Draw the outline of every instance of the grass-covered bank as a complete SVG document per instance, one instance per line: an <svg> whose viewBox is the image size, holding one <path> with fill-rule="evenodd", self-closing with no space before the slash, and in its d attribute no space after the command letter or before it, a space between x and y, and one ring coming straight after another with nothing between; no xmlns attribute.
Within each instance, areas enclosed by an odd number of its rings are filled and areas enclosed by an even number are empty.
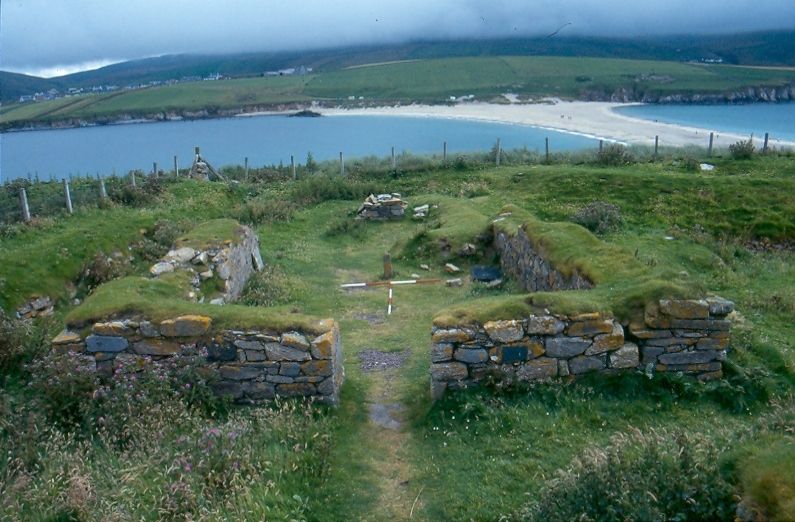
<svg viewBox="0 0 795 522"><path fill-rule="evenodd" d="M339 410L305 410L293 404L263 409L229 407L199 393L185 393L186 375L153 372L135 382L98 383L43 356L42 340L56 333L54 324L46 335L8 328L2 348L2 444L5 454L0 465L0 517L95 520L109 518L380 520L498 519L567 520L585 513L593 519L726 519L734 515L739 498L750 508L785 521L791 512L795 367L795 266L791 247L795 232L795 162L788 156L767 155L741 161L726 157L714 158L714 172L691 171L682 159L694 152L657 161L605 167L592 157L560 159L553 164L517 160L502 168L468 158L445 165L429 162L393 174L383 161L363 161L344 179L306 172L296 184L278 172L264 173L239 184L168 182L150 199L79 210L77 214L10 228L0 242L0 297L8 310L36 292L59 298L57 322L101 280L142 275L153 257L202 219L230 217L256 227L268 269L252 281L243 301L339 320L347 373ZM622 220L600 237L652 271L684 272L697 284L735 301L738 311L725 379L705 385L686 379L631 375L607 381L593 379L498 393L488 390L460 394L431 405L427 394L431 319L438 310L481 297L501 298L517 291L509 282L504 288L427 286L396 288L394 315L385 317L386 294L380 290L342 292L338 284L379 278L384 252L391 252L397 276L445 277L441 245L471 240L508 203L547 221L566 221L595 199L618 206ZM370 192L399 191L410 204L438 204L426 222L363 223L351 220L362 198ZM405 366L390 373L363 373L357 354L365 349L409 353ZM402 403L402 429L388 431L368 421L368 403ZM459 266L493 261L485 251L480 256L451 258ZM132 401L123 385L137 390Z"/></svg>

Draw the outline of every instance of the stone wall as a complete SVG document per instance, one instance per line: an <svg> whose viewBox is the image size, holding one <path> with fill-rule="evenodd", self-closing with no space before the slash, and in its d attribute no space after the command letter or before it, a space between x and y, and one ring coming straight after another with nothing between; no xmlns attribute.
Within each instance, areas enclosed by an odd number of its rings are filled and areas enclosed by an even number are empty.
<svg viewBox="0 0 795 522"><path fill-rule="evenodd" d="M96 323L84 334L65 330L52 341L54 351L69 351L84 354L100 373L111 374L122 361L146 357L159 360L182 357L187 357L207 368L213 389L219 394L230 397L237 402L248 403L270 400L276 397L312 397L328 404L338 404L340 387L344 378L340 337L338 325L332 320L320 321L319 332L291 331L213 329L210 316L188 315L158 322L149 321L141 317L132 317Z"/></svg>
<svg viewBox="0 0 795 522"><path fill-rule="evenodd" d="M502 231L495 230L494 245L500 257L501 267L504 273L508 274L522 286L525 291L553 291L571 289L590 289L593 285L588 279L574 271L571 275L567 276L560 272L544 257L543 253L536 250L524 229L520 227L516 234L509 235Z"/></svg>
<svg viewBox="0 0 795 522"><path fill-rule="evenodd" d="M186 270L193 274L192 284L195 296L201 301L205 296L200 295L201 282L215 277L220 279L223 290L220 295L207 296L214 305L237 301L242 292L248 279L253 272L263 270L264 264L259 249L259 240L257 234L249 227L241 226L239 235L236 241L226 241L222 244L210 246L203 249L196 249L189 247L176 248L168 252L164 258L150 268L150 273L155 277L178 270Z"/></svg>
<svg viewBox="0 0 795 522"><path fill-rule="evenodd" d="M434 326L432 333L431 368L431 394L434 399L440 398L446 390L455 390L477 385L485 381L504 385L516 382L547 380L596 372L612 374L623 371L664 372L681 372L694 375L703 380L718 378L728 350L730 321L725 318L733 309L733 303L717 297L703 300L662 300L646 308L645 322L622 325L615 319L602 313L591 313L568 316L549 314L463 325L452 328Z"/></svg>

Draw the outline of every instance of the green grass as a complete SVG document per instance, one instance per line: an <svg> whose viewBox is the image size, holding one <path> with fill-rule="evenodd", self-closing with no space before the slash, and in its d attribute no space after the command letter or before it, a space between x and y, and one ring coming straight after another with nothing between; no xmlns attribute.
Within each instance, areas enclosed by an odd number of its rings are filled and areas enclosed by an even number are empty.
<svg viewBox="0 0 795 522"><path fill-rule="evenodd" d="M241 226L236 220L228 219L218 219L205 222L198 225L185 235L177 239L175 246L180 248L185 247L189 247L198 250L202 250L214 246L221 246L228 241L233 241L239 238L242 232Z"/></svg>
<svg viewBox="0 0 795 522"><path fill-rule="evenodd" d="M352 173L353 181L401 192L410 205L439 204L428 224L410 221L358 224L354 234L332 233L359 206L352 193L318 180L311 190L297 191L288 183L269 183L229 189L220 184L185 181L168 185L158 200L139 208L90 209L29 228L0 241L0 295L7 310L35 291L62 294L95 249L123 249L158 219L202 220L233 217L240 200L310 198L286 221L275 221L257 227L266 264L276 265L290 296L289 308L261 309L223 306L212 312L250 318L333 317L340 324L346 375L341 408L306 418L298 411L287 414L252 442L255 457L268 460L275 488L255 481L245 497L200 498L202 508L187 508L195 519L204 508L209 517L306 518L311 520L406 519L428 520L491 519L524 513L528 502L539 501L550 478L570 469L574 460L633 432L687 433L689 437L717 444L722 457L737 462L723 471L742 497L754 495L772 509L788 505L789 458L776 460L760 450L732 453L752 441L776 440L774 455L785 455L792 443L792 391L795 384L795 265L791 248L759 252L746 248L745 241L759 239L782 243L794 239L795 161L789 156L765 156L744 163L716 157L713 173L689 173L667 160L612 169L573 163L401 172L395 177L383 170ZM609 301L614 268L641 274L682 276L693 288L704 287L736 302L739 313L724 379L707 385L679 377L626 376L607 380L591 379L502 393L489 390L461 393L431 405L428 394L429 336L434 315L441 310L467 306L478 298L473 314L515 316L530 309L525 294L467 284L457 289L439 285L395 288L395 313L387 318L385 289L344 292L338 284L379 279L384 251L392 254L396 276L447 277L439 253L418 253L409 246L433 245L443 237L459 243L477 233L507 204L515 205L516 223L531 222L540 237L588 245L593 266L575 265L591 272L600 284L592 291L544 295L582 301L582 309ZM94 484L116 484L125 495L114 507L119 517L150 518L171 483L164 479L180 450L176 435L128 455L97 446L79 450L30 439L30 450L52 464L44 471L25 467L29 485L18 486L14 469L0 461L0 488L14 483L25 492L2 497L25 502L24 514L51 512L74 488L68 476L90 476ZM86 322L127 300L158 314L181 313L171 298L180 285L134 278L116 280L87 298L81 309L61 300L58 312ZM563 222L594 198L619 205L625 225L598 240ZM363 373L357 354L372 349L410 354L403 368L391 373ZM366 409L371 402L399 402L405 406L403 431L391 432L369 423ZM291 472L294 458L307 439L320 430L329 444L311 455L313 479ZM0 387L7 412L36 411L24 382ZM84 501L85 519L110 517L105 485ZM294 418L300 431L284 445L277 426ZM571 244L556 252L562 264L582 262ZM63 258L62 246L79 253L79 259ZM455 256L451 260L466 270L471 262ZM243 408L235 413L245 418L260 410ZM13 425L42 427L34 418ZM618 294L632 297L631 288L616 288ZM143 262L133 267L142 276L148 267ZM636 295L646 297L651 290L641 285ZM431 271L420 271L419 264L428 262ZM766 487L771 479L782 488ZM221 314L217 325L231 319Z"/></svg>
<svg viewBox="0 0 795 522"><path fill-rule="evenodd" d="M638 95L717 93L748 86L778 86L795 81L795 71L733 66L710 66L660 61L538 56L509 56L432 59L380 64L319 73L303 77L273 77L190 83L22 105L12 105L0 114L0 125L17 125L31 121L45 122L74 118L107 120L121 115L138 116L153 116L161 113L207 111L212 115L224 110L308 102L314 100L346 104L350 96L363 97L367 103L421 102L444 103L452 96L473 95L482 100L493 100L508 92L534 97L555 96L572 99L593 95L607 96L622 87Z"/></svg>

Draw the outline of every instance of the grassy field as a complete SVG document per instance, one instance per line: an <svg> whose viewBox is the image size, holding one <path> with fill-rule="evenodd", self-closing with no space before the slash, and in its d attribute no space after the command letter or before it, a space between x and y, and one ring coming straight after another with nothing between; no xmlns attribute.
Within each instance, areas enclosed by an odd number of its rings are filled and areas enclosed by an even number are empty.
<svg viewBox="0 0 795 522"><path fill-rule="evenodd" d="M347 104L351 95L358 99L355 103L380 104L417 101L432 103L446 102L450 96L473 95L482 100L500 100L502 94L509 92L532 97L551 96L573 99L595 95L607 95L622 88L633 94L717 93L746 86L778 86L795 80L795 71L785 69L698 65L673 62L588 58L511 56L507 57L456 58L389 63L338 70L302 77L274 77L230 80L218 82L200 82L64 100L4 107L0 115L0 125L32 121L52 121L72 118L93 119L113 118L123 114L137 116L168 112L233 109L256 106L271 106L315 100L335 104Z"/></svg>
<svg viewBox="0 0 795 522"><path fill-rule="evenodd" d="M166 183L151 201L81 210L74 216L41 221L34 226L6 228L0 244L0 300L10 310L34 291L59 298L58 320L86 293L85 266L95 253L125 252L125 262L107 277L142 274L152 259L196 220L225 217L248 221L258 232L268 269L249 288L246 300L339 320L347 375L339 410L305 409L292 403L271 408L212 409L212 415L185 405L166 412L139 398L127 405L137 414L127 445L121 448L89 426L65 426L49 413L62 397L45 383L58 380L39 362L47 359L33 346L18 356L29 366L4 362L0 404L3 456L0 462L0 517L77 520L180 518L204 519L411 520L571 520L586 512L593 519L730 519L739 499L781 521L793 516L795 342L795 264L791 247L795 234L795 162L792 157L770 155L745 161L714 157L715 172L690 172L669 158L619 167L600 167L591 159L548 165L518 162L498 169L474 160L446 168L430 160L392 174L384 161L368 160L351 167L347 180L312 176L294 183L274 174L262 182L234 185L185 181ZM606 380L592 379L515 391L476 390L430 404L428 356L431 319L438 310L478 297L511 295L516 288L489 289L469 283L459 288L432 286L396 289L394 315L385 316L386 295L382 290L343 292L338 284L379 278L384 251L392 253L397 277L446 277L436 243L442 236L457 242L508 203L547 221L565 221L594 198L620 207L624 225L602 236L608 244L652 268L687 272L694 282L738 303L726 378L706 385L682 379L632 375ZM362 197L372 191L399 191L412 204L439 203L429 222L362 223L351 219ZM369 349L406 355L402 368L369 373L362 370L359 354ZM117 426L112 390L107 400L76 416ZM400 429L390 430L368 420L371 405L393 406ZM202 455L203 441L233 432L245 436ZM470 260L453 259L466 269Z"/></svg>

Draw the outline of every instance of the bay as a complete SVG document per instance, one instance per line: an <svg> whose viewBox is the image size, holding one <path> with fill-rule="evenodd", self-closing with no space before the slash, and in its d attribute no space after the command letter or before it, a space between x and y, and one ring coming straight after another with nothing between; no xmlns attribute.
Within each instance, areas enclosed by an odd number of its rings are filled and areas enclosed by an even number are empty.
<svg viewBox="0 0 795 522"><path fill-rule="evenodd" d="M69 129L0 133L0 181L39 175L40 179L60 179L73 175L99 175L124 174L136 168L150 173L154 162L165 171L173 169L173 156L177 156L180 169L190 167L195 146L200 146L202 155L214 166L242 165L246 156L253 167L290 162L293 154L297 163L304 163L310 151L316 160L336 159L342 151L346 159L371 155L386 157L394 145L397 155L404 151L416 154L441 154L444 140L448 143L448 156L475 151L488 151L500 137L503 149L522 148L543 151L545 137L549 137L552 151L576 150L596 146L596 140L587 137L526 126L455 119L378 116L336 116L313 118L297 118L279 115L203 120L114 125Z"/></svg>

